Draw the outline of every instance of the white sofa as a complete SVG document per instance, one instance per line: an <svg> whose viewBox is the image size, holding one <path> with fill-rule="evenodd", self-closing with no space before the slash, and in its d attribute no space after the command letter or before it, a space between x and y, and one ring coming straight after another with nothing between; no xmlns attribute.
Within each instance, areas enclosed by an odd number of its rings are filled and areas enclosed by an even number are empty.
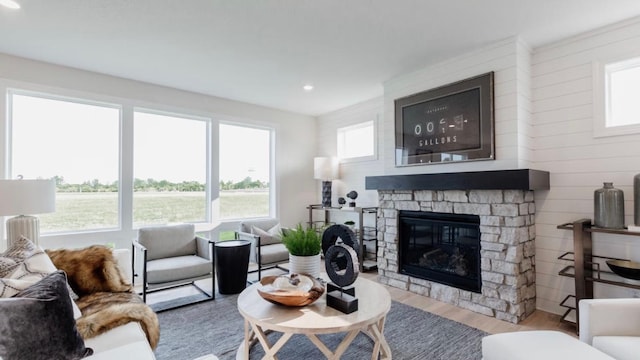
<svg viewBox="0 0 640 360"><path fill-rule="evenodd" d="M587 360L635 360L640 359L640 299L587 299L579 301L579 332L580 336L579 340L571 336L558 331L527 331L496 334L485 337L482 341L482 350L483 360L531 360L535 359L554 360L574 359Z"/></svg>
<svg viewBox="0 0 640 360"><path fill-rule="evenodd" d="M84 359L93 360L133 359L140 360L154 360L155 356L148 342L145 334L138 322L131 322L113 329L94 338L85 340L85 345L93 349L95 354ZM132 278L131 267L131 253L129 249L115 249L114 255L119 265L128 279Z"/></svg>
<svg viewBox="0 0 640 360"><path fill-rule="evenodd" d="M579 304L580 324L579 337L581 341L594 347L618 360L640 359L640 298L626 298L624 299L595 299L581 300Z"/></svg>

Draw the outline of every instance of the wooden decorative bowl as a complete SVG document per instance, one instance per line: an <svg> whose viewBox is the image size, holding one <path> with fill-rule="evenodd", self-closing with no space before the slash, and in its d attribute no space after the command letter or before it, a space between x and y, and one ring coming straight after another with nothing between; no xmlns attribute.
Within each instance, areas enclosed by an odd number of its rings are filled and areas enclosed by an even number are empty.
<svg viewBox="0 0 640 360"><path fill-rule="evenodd" d="M270 302L281 305L296 307L306 306L317 300L325 291L324 285L318 280L306 274L289 274L277 276L266 276L262 278L260 282L261 286L257 290L261 297Z"/></svg>

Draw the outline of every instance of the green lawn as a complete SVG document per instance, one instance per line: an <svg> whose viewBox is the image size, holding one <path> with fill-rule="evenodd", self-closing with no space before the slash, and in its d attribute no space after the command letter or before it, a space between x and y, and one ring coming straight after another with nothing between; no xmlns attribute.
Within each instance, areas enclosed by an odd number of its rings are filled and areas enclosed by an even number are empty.
<svg viewBox="0 0 640 360"><path fill-rule="evenodd" d="M62 231L113 228L118 227L118 198L116 193L57 193L56 198L56 213L39 215L41 232L57 232ZM170 193L166 192L135 192L134 197L134 226L154 224L163 224L169 222L200 222L205 220L205 192ZM220 205L221 219L228 219L248 217L269 216L269 198L268 191L221 191L220 196Z"/></svg>

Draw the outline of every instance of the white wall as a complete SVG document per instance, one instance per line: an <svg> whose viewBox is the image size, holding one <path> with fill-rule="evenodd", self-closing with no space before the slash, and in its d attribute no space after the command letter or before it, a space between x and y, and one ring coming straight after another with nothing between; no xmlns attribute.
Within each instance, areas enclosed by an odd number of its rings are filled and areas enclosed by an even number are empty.
<svg viewBox="0 0 640 360"><path fill-rule="evenodd" d="M561 253L572 250L571 231L555 229L558 224L584 218L593 218L593 191L601 187L604 181L611 181L625 193L625 223L633 223L633 201L632 180L634 175L640 172L640 134L594 138L593 129L594 116L593 107L594 88L593 69L594 62L615 58L640 56L640 19L634 19L591 32L550 45L534 49L532 62L533 127L535 150L535 168L549 171L551 175L551 190L542 199L536 196L537 218L536 259L538 308L557 313L563 310L556 304L569 293L574 293L573 279L560 277L556 273L568 263L556 259ZM638 237L594 234L594 254L625 258L640 261L640 242ZM634 295L630 289L596 284L596 297L617 297Z"/></svg>
<svg viewBox="0 0 640 360"><path fill-rule="evenodd" d="M87 94L104 99L114 99L122 103L144 106L196 115L207 116L217 120L273 127L276 133L275 162L275 177L277 201L277 213L283 224L288 225L306 221L304 207L315 200L312 159L316 155L315 132L315 119L311 117L249 104L115 77L16 57L0 53L0 93L5 94L7 88L37 88L43 91L55 93L59 91L80 97ZM46 247L77 247L95 243L115 242L117 246L128 246L135 233L131 231L108 231L97 233L44 237L40 243ZM5 117L2 117L0 129L0 176L7 171L8 165L5 158L7 131ZM6 96L1 96L0 101L0 114L7 114ZM39 149L34 143L34 151L46 151L46 149ZM238 146L251 146L240 142Z"/></svg>

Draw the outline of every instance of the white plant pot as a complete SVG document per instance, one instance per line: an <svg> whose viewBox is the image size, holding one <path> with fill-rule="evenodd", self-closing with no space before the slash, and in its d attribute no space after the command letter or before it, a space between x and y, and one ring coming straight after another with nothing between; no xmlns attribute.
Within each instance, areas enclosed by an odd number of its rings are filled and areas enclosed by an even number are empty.
<svg viewBox="0 0 640 360"><path fill-rule="evenodd" d="M319 277L320 273L321 265L321 258L320 254L309 256L297 256L289 254L289 260L290 264L289 273L292 274L308 274L315 278Z"/></svg>

